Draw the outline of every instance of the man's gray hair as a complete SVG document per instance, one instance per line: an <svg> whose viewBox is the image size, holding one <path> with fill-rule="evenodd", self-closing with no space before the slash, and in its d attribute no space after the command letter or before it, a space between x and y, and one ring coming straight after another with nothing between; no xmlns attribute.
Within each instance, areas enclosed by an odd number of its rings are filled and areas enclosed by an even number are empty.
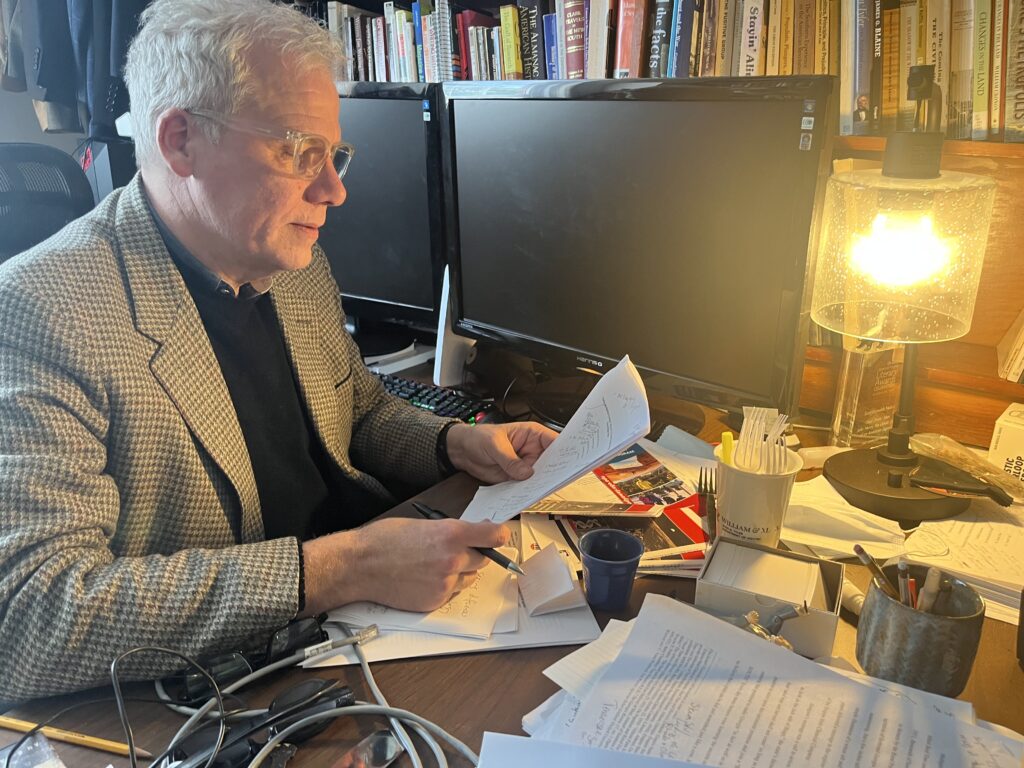
<svg viewBox="0 0 1024 768"><path fill-rule="evenodd" d="M280 51L282 60L303 70L326 65L335 79L340 79L344 57L340 40L314 20L288 6L266 0L155 0L140 16L140 29L128 50L125 77L130 99L136 155L139 163L157 154L156 120L168 108L209 110L234 115L260 86L246 56L253 45L268 44ZM218 138L217 125L203 120L203 127L215 142Z"/></svg>

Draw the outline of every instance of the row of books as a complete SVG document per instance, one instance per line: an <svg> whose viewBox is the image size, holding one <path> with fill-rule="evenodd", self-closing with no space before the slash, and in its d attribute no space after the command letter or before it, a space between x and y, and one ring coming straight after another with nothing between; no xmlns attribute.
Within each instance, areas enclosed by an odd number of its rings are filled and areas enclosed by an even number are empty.
<svg viewBox="0 0 1024 768"><path fill-rule="evenodd" d="M388 0L379 14L332 0L326 3L328 27L342 38L350 59L349 79L401 82L454 80L555 79L831 74L840 76L839 119L841 135L874 135L912 128L915 104L907 98L906 83L912 64L932 64L945 101L941 112L943 129L954 139L1024 141L1024 0L650 0L517 0L490 13L461 8L448 0L416 0L407 8Z"/></svg>
<svg viewBox="0 0 1024 768"><path fill-rule="evenodd" d="M1019 0L849 0L849 13L843 17L840 39L841 57L846 63L840 85L840 132L844 134L886 133L912 128L915 103L907 99L906 82L912 64L934 65L936 83L940 86L945 102L939 115L949 139L1024 141L1024 17Z"/></svg>

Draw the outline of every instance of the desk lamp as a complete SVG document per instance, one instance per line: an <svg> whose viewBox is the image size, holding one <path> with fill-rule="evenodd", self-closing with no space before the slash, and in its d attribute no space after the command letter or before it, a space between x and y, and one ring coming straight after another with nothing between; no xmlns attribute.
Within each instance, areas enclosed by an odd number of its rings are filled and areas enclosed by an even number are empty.
<svg viewBox="0 0 1024 768"><path fill-rule="evenodd" d="M964 510L970 499L947 495L927 488L955 488L972 477L947 463L913 453L909 444L914 428L913 405L917 353L920 344L958 339L969 331L976 299L996 185L991 178L939 170L943 135L938 129L942 95L934 84L932 66L915 66L908 80L909 97L917 102L914 131L893 133L887 140L882 170L863 170L834 174L828 181L811 311L813 320L826 329L863 339L905 343L906 347L899 402L885 446L839 453L826 461L823 472L832 484L851 504L884 517L904 522L943 518Z"/></svg>

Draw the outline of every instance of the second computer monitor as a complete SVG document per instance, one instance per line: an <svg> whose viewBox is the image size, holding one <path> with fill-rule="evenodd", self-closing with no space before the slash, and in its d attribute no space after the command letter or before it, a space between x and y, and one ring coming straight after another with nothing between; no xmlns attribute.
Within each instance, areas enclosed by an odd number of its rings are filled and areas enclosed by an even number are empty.
<svg viewBox="0 0 1024 768"><path fill-rule="evenodd" d="M437 112L437 87L429 84L342 83L340 118L343 139L353 145L356 151L344 181L348 196L342 206L330 209L320 239L342 293L345 310L350 316L364 320L385 321L436 328L440 285L444 262L441 226L441 164Z"/></svg>
<svg viewBox="0 0 1024 768"><path fill-rule="evenodd" d="M453 267L457 330L476 338L496 340L545 362L603 370L628 353L652 385L684 398L732 408L748 403L790 408L799 384L807 265L814 229L815 207L829 164L830 78L745 78L733 80L619 81L570 83L500 83L485 89L446 83L446 138L451 176L449 258Z"/></svg>

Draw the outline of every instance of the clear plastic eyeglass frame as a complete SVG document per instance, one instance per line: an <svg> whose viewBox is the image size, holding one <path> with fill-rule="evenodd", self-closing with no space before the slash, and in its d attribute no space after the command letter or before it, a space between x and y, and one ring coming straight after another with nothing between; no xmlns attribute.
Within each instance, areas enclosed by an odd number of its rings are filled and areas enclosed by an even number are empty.
<svg viewBox="0 0 1024 768"><path fill-rule="evenodd" d="M344 178L354 153L354 146L345 142L332 143L322 135L290 129L276 130L259 125L246 120L206 110L195 109L186 111L193 116L204 118L241 132L260 137L284 142L292 146L292 174L298 177L310 179L315 178L321 171L329 158L340 180Z"/></svg>

